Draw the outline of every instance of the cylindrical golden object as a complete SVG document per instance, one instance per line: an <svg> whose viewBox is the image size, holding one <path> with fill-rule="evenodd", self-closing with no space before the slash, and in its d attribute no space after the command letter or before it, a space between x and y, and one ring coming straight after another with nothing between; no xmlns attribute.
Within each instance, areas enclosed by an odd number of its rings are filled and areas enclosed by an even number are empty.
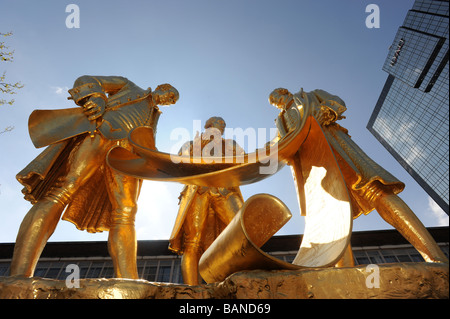
<svg viewBox="0 0 450 319"><path fill-rule="evenodd" d="M282 261L263 252L260 247L278 231L292 216L289 210L282 201L272 195L266 194L260 194L252 196L248 199L233 220L204 253L201 258L199 264L199 270L202 277L207 283L222 281L229 275L237 271L257 269L298 269L299 267Z"/></svg>

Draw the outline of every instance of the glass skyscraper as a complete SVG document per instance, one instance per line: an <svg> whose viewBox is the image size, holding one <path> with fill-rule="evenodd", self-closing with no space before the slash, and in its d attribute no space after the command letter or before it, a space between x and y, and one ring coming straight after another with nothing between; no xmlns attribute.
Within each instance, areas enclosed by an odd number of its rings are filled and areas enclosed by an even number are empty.
<svg viewBox="0 0 450 319"><path fill-rule="evenodd" d="M389 75L367 126L368 129L447 214L449 213L449 57L449 1L427 0L417 0L408 12L403 24L398 30L382 68Z"/></svg>

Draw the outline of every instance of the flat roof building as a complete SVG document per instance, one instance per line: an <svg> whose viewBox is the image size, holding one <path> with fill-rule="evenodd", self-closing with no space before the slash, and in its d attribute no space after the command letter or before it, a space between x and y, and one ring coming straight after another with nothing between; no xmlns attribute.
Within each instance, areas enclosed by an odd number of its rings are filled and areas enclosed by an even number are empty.
<svg viewBox="0 0 450 319"><path fill-rule="evenodd" d="M79 266L81 279L86 278L114 278L114 271L112 261L108 253L107 242L49 242L45 248L37 265L35 273L35 277L65 280L72 270L66 271L68 265L75 264ZM351 242L356 265L404 262L423 262L422 258L415 248L411 245L395 230L379 230L373 231L353 232ZM148 281L155 282L182 283L181 268L181 257L172 253L168 249L168 240L146 240L138 242L138 273L140 278ZM287 236L276 236L270 239L261 249L277 258L291 263L296 255L302 239L302 235L289 235ZM2 243L0 247L0 276L8 276L10 264L15 243ZM434 227L428 229L431 234L447 257L449 256L449 227Z"/></svg>

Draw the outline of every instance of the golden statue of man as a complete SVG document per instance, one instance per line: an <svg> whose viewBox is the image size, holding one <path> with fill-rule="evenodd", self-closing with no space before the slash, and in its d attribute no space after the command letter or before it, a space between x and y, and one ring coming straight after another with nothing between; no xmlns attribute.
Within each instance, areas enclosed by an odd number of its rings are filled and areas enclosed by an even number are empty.
<svg viewBox="0 0 450 319"><path fill-rule="evenodd" d="M279 88L270 93L269 102L281 110L277 123L281 136L285 135L292 129L293 121L290 121L289 108L298 108L302 116L313 115L320 125L327 140L331 147L343 175L350 196L354 219L375 209L385 221L398 230L419 252L427 262L448 262L448 260L422 223L408 206L397 194L403 190L405 185L371 159L350 137L347 130L335 122L344 118L343 113L346 109L344 101L338 97L322 90L316 90L308 92L301 91L293 95L287 89ZM353 260L349 247L346 254L338 265L353 265Z"/></svg>
<svg viewBox="0 0 450 319"><path fill-rule="evenodd" d="M42 251L64 212L63 219L73 222L78 229L92 232L109 231L108 247L118 278L138 278L136 262L137 244L134 223L137 210L137 201L142 180L132 177L120 174L106 165L106 156L109 150L118 145L130 149L127 138L129 131L138 126L150 126L155 133L160 112L158 105L173 105L179 98L178 91L169 84L159 85L154 92L142 89L124 77L110 76L82 76L75 81L73 89L69 90L71 97L80 108L48 111L34 111L30 117L30 135L35 145L44 146L49 145L42 153L17 175L17 179L24 185L25 198L34 204L23 220L18 233L11 265L11 275L31 277Z"/></svg>
<svg viewBox="0 0 450 319"><path fill-rule="evenodd" d="M180 195L180 206L178 214L169 242L169 249L182 255L181 267L184 284L195 285L199 284L198 263L200 258L203 253L220 233L231 221L243 204L243 198L239 187L207 187L192 185L186 185ZM179 155L198 156L196 149L200 151L202 158L212 156L220 158L226 154L243 155L244 151L235 141L222 138L226 124L222 117L212 117L204 124L205 132L198 136L192 141L185 143L180 150Z"/></svg>

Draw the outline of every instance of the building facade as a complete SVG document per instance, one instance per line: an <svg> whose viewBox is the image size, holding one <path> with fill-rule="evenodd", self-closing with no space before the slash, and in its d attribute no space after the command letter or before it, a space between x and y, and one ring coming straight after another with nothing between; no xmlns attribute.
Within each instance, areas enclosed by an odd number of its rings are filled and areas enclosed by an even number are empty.
<svg viewBox="0 0 450 319"><path fill-rule="evenodd" d="M449 28L449 1L433 0L417 0L407 14L402 26L398 29L382 69L389 74L367 126L368 129L447 214L449 213L449 75L449 42L448 38Z"/></svg>
<svg viewBox="0 0 450 319"><path fill-rule="evenodd" d="M107 242L65 242L59 243L49 242L45 248L36 268L35 277L65 280L73 270L70 265L76 264L80 271L80 278L114 278L114 271L112 261L108 254ZM376 231L353 232L351 239L355 265L407 262L423 262L422 256L395 230L378 230ZM152 282L183 283L181 273L181 257L172 253L168 249L168 240L138 241L138 270L139 278ZM289 235L287 236L276 236L270 239L261 249L277 258L291 263L296 255L302 239L302 235ZM14 247L13 243L0 244L0 276L8 276L11 259ZM449 227L437 227L428 229L446 256L449 257Z"/></svg>

